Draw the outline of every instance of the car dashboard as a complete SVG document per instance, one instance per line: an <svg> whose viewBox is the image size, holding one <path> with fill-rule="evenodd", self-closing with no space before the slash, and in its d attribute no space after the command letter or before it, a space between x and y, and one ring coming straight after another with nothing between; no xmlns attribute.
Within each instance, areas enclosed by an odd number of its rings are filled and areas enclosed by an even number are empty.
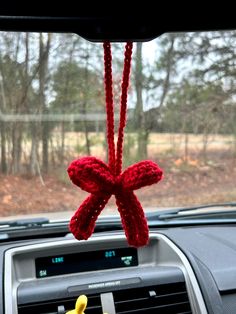
<svg viewBox="0 0 236 314"><path fill-rule="evenodd" d="M129 247L123 231L95 233L88 241L76 241L70 233L63 237L29 240L19 243L11 242L1 246L1 259L3 270L2 313L35 313L39 314L62 313L72 309L78 296L84 294L88 297L88 306L85 313L214 313L233 313L236 307L235 294L235 248L234 239L236 235L234 226L229 227L223 226L202 226L182 227L158 230L151 230L149 245L139 248Z"/></svg>
<svg viewBox="0 0 236 314"><path fill-rule="evenodd" d="M6 313L59 313L73 308L76 298L83 293L88 296L88 307L86 313L128 313L134 311L138 313L152 313L156 311L160 313L207 313L203 301L198 284L188 261L181 251L164 235L152 233L148 246L136 249L127 247L126 238L120 232L115 234L94 236L88 241L79 241L72 239L70 235L64 239L60 239L10 248L5 252L4 267L6 276L4 281L5 309Z"/></svg>

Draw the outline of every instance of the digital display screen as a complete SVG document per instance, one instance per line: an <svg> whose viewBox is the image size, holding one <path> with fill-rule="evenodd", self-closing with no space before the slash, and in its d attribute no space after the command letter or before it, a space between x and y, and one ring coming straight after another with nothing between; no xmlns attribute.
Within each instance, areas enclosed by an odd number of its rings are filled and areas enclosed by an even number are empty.
<svg viewBox="0 0 236 314"><path fill-rule="evenodd" d="M120 268L136 266L138 265L137 249L133 248L120 248L118 249L113 249L97 251L75 253L71 254L67 254L40 258L36 258L35 262L36 268L36 277L41 278L66 274L82 272L100 270L115 268Z"/></svg>

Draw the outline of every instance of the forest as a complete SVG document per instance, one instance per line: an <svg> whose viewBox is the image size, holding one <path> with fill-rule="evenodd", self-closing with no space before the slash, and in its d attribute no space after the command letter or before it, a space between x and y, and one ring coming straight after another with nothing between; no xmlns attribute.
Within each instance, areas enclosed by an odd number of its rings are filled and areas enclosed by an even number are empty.
<svg viewBox="0 0 236 314"><path fill-rule="evenodd" d="M0 177L4 179L24 177L30 179L39 178L42 185L46 184L48 175L52 175L64 184L67 179L62 173L72 159L84 155L96 155L106 160L106 148L105 103L103 73L103 44L89 42L75 34L35 33L18 33L0 32ZM186 172L196 167L204 169L220 164L228 168L235 167L236 161L236 31L217 31L212 32L167 33L148 43L134 43L131 77L128 104L128 117L124 149L125 166L142 159L150 158L160 161L171 172L178 172L180 168ZM120 88L123 65L124 43L112 43L115 116L117 121L119 114ZM8 190L4 195L12 195Z"/></svg>

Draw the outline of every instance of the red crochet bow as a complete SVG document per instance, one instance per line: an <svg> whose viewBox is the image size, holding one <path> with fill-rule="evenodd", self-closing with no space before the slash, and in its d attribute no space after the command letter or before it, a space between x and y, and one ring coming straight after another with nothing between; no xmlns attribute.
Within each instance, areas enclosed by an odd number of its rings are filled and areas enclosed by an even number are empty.
<svg viewBox="0 0 236 314"><path fill-rule="evenodd" d="M70 226L70 230L78 240L87 239L91 236L95 227L95 223L98 216L112 195L114 194L125 232L129 245L137 247L146 245L148 242L148 225L141 205L133 191L142 187L156 183L161 180L163 173L156 163L148 160L137 163L129 167L121 174L122 160L123 134L126 121L127 96L129 79L132 50L132 43L127 43L126 46L122 86L120 121L120 125L118 133L117 148L115 153L114 134L114 120L113 105L112 82L111 57L110 43L104 43L105 86L106 90L107 132L109 165L94 157L84 157L72 162L68 169L68 173L73 183L91 194L84 201L71 219Z"/></svg>

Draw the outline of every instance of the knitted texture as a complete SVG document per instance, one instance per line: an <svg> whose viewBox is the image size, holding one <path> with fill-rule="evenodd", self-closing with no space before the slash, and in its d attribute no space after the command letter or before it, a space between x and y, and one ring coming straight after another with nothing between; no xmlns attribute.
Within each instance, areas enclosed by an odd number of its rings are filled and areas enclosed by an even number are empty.
<svg viewBox="0 0 236 314"><path fill-rule="evenodd" d="M96 221L99 215L112 195L116 197L116 202L121 218L122 223L129 245L136 247L144 246L148 243L149 237L149 232L147 222L141 205L133 191L145 186L156 183L161 180L163 176L163 172L155 162L148 160L142 161L129 167L122 173L122 158L124 131L126 121L127 99L131 63L132 47L132 43L126 43L124 66L122 83L121 87L122 91L121 96L120 123L118 133L117 147L115 151L114 134L114 111L112 87L112 60L110 43L104 42L104 77L106 96L107 128L108 156L108 165L102 161L94 157L83 157L72 162L68 168L68 174L73 183L90 194L77 210L71 219L70 224L70 230L78 240L86 240L90 237L94 230Z"/></svg>

